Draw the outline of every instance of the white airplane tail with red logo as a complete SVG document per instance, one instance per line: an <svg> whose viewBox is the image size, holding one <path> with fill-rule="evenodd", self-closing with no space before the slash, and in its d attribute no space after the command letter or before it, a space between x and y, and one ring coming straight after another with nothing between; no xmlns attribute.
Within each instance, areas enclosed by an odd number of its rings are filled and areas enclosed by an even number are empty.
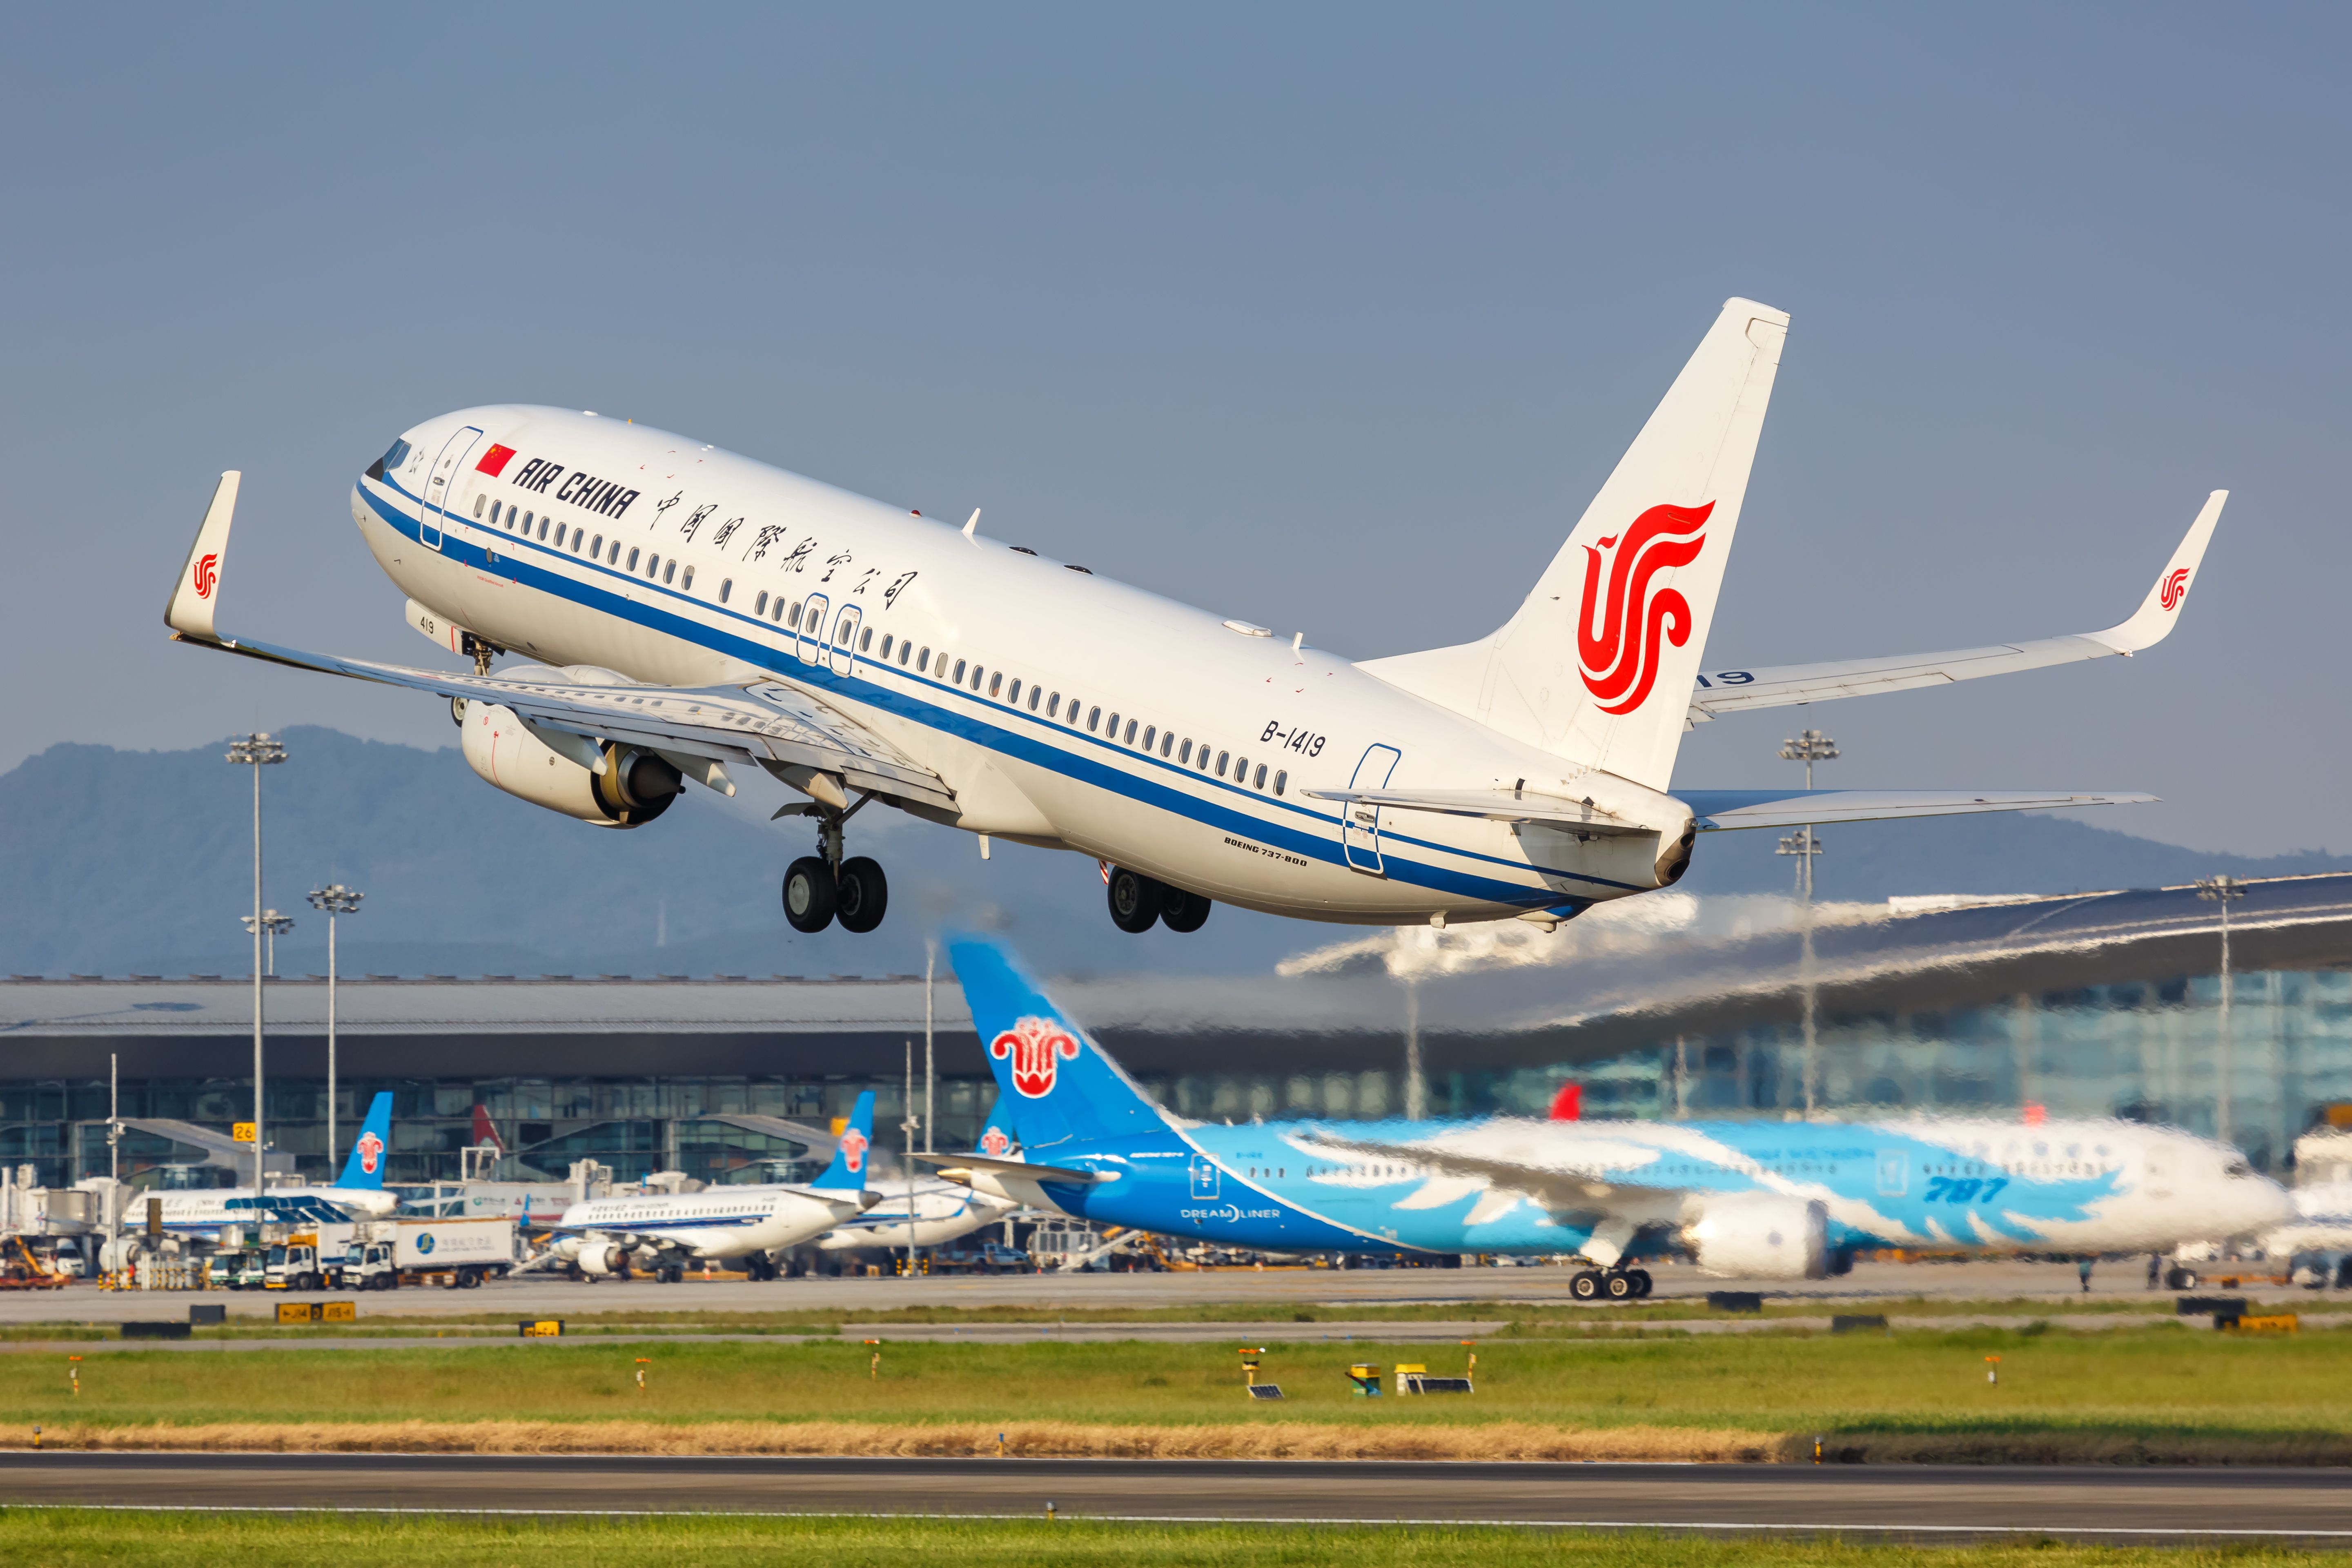
<svg viewBox="0 0 2352 1568"><path fill-rule="evenodd" d="M1787 313L1746 300L1732 299L1517 613L1496 633L1473 644L1368 661L1360 667L1390 683L1546 750L1662 791L1669 783L1787 331Z"/></svg>

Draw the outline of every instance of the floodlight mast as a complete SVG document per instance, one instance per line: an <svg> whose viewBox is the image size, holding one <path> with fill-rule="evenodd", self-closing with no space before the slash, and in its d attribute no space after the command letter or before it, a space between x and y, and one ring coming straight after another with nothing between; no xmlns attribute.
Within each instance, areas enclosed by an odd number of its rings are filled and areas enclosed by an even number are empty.
<svg viewBox="0 0 2352 1568"><path fill-rule="evenodd" d="M2233 986L2231 963L2229 913L2231 903L2246 897L2242 880L2225 874L2196 880L2199 899L2218 903L2220 910L2221 989L2219 1078L2216 1108L2216 1138L2225 1144L2233 1143L2233 1099L2234 1047L2231 1010Z"/></svg>
<svg viewBox="0 0 2352 1568"><path fill-rule="evenodd" d="M327 1170L330 1182L339 1173L337 1128L337 964L336 921L338 915L356 913L364 894L336 882L307 895L312 906L327 913L329 921L329 947L326 1088L327 1117Z"/></svg>
<svg viewBox="0 0 2352 1568"><path fill-rule="evenodd" d="M1812 923L1813 860L1822 850L1809 823L1796 833L1781 838L1777 854L1799 856L1797 881L1801 931L1800 984L1802 1010L1803 1081L1804 1111L1809 1119L1816 1113L1819 1089L1819 1058ZM1813 788L1814 763L1837 758L1840 754L1836 742L1821 731L1809 729L1784 742L1778 753L1783 759L1803 762L1808 793Z"/></svg>
<svg viewBox="0 0 2352 1568"><path fill-rule="evenodd" d="M226 757L231 763L253 767L253 912L247 921L253 936L252 1002L254 1067L254 1185L256 1198L263 1196L266 1140L264 1136L264 1016L263 1001L265 914L262 900L262 766L284 763L289 755L283 744L266 732L255 732L232 742Z"/></svg>

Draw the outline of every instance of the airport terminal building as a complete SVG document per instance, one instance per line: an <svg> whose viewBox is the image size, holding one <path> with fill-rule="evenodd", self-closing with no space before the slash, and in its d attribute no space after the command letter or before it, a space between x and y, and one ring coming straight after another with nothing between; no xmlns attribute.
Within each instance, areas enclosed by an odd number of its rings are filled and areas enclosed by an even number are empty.
<svg viewBox="0 0 2352 1568"><path fill-rule="evenodd" d="M1832 917L1728 936L1667 931L1546 949L1536 933L1491 962L1416 961L1405 942L1289 976L1076 978L1054 984L1059 998L1163 1104L1188 1117L1544 1114L1563 1083L1581 1084L1586 1115L1653 1118L1939 1113L2115 1116L2230 1137L2261 1169L2280 1170L2297 1134L2352 1098L2352 876L2251 881L2229 911L2231 978L2222 984L2221 908L2182 887ZM924 1101L926 982L907 977L362 977L339 985L336 1116L346 1143L374 1091L394 1092L394 1182L455 1180L482 1106L508 1151L506 1174L561 1176L574 1160L599 1160L624 1181L669 1168L706 1181L771 1179L800 1147L717 1117L824 1121L869 1088L878 1091L877 1142L899 1144L909 1058L919 1115ZM243 977L16 977L0 986L0 1162L54 1186L110 1171L149 1183L226 1184L217 1154L148 1130L108 1146L110 1072L122 1118L191 1123L218 1138L251 1114L251 984ZM268 985L267 1134L282 1167L326 1179L326 984L289 977ZM971 1147L994 1093L959 990L944 976L930 992L935 1147Z"/></svg>

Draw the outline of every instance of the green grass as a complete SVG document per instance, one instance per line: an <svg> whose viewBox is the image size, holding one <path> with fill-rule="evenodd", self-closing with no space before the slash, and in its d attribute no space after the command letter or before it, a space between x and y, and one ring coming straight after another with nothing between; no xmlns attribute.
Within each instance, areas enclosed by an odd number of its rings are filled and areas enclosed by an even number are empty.
<svg viewBox="0 0 2352 1568"><path fill-rule="evenodd" d="M2336 1433L2343 1426L2342 1391L2352 1384L2352 1335L2326 1332L2244 1341L2168 1325L2093 1331L1983 1329L1863 1335L1780 1334L1484 1341L1478 1347L1478 1394L1468 1399L1353 1398L1342 1373L1349 1361L1423 1363L1439 1374L1460 1370L1464 1351L1453 1345L1269 1339L1262 1376L1286 1387L1281 1405L1244 1401L1234 1346L1136 1342L885 1343L880 1378L869 1377L869 1350L853 1342L539 1343L468 1348L247 1352L119 1352L83 1360L79 1397L68 1394L67 1351L12 1354L0 1384L0 1439L15 1444L31 1424L644 1420L676 1423L810 1418L898 1424L1024 1421L1178 1426L1265 1421L1470 1425L1502 1420L1583 1427L1622 1426L1860 1432ZM634 1386L637 1356L650 1357L648 1391ZM1986 1384L1987 1355L2000 1355L1999 1385Z"/></svg>
<svg viewBox="0 0 2352 1568"><path fill-rule="evenodd" d="M1826 1540L1742 1540L1734 1544L1643 1533L1599 1534L1510 1528L1192 1525L983 1521L705 1516L639 1520L358 1515L268 1515L11 1509L0 1513L0 1561L30 1568L184 1568L217 1563L374 1565L492 1564L578 1568L703 1561L822 1563L825 1568L904 1568L911 1562L952 1562L964 1568L1022 1564L1223 1565L1349 1564L1351 1568L1497 1568L1570 1563L1577 1568L1715 1568L1735 1552L1742 1568L2257 1568L2346 1564L2347 1556L2253 1545L2216 1548L2094 1547L2036 1540L1961 1548L1915 1548Z"/></svg>

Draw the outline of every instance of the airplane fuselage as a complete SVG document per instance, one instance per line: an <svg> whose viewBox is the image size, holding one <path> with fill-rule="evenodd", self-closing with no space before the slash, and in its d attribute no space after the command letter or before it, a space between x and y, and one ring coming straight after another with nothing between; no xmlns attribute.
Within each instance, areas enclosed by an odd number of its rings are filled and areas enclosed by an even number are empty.
<svg viewBox="0 0 2352 1568"><path fill-rule="evenodd" d="M631 1245L667 1244L699 1258L729 1258L796 1245L861 1212L855 1199L830 1199L800 1190L772 1188L745 1193L722 1187L694 1194L593 1199L570 1206L555 1227L575 1235L602 1237Z"/></svg>
<svg viewBox="0 0 2352 1568"><path fill-rule="evenodd" d="M1381 680L1342 658L920 516L651 428L547 407L486 406L432 419L407 432L401 462L372 469L353 489L352 515L383 571L413 599L499 647L553 668L589 667L638 682L684 687L772 679L810 690L941 775L957 805L908 807L971 832L1073 850L1219 900L1295 916L1373 923L1576 910L1660 885L1656 834L1586 837L1551 826L1378 809L1305 797L1308 788L1526 787L1679 833L1690 816L1666 795L1519 742Z"/></svg>
<svg viewBox="0 0 2352 1568"><path fill-rule="evenodd" d="M1044 1184L1053 1203L1079 1217L1234 1246L1285 1251L1343 1250L1551 1255L1589 1252L1607 1215L1633 1226L1611 1243L1606 1263L1668 1246L1719 1198L1760 1195L1822 1205L1831 1250L1900 1247L1993 1253L2159 1249L2189 1237L2234 1235L2275 1223L2288 1209L2283 1189L2247 1170L2236 1152L2189 1134L2111 1121L2020 1123L1929 1120L1864 1124L1492 1121L1453 1122L1199 1124L1108 1142L1055 1144L1031 1156L1054 1166L1115 1173L1116 1179L1090 1185ZM1552 1173L1547 1201L1463 1173L1463 1161L1492 1156L1515 1170Z"/></svg>

